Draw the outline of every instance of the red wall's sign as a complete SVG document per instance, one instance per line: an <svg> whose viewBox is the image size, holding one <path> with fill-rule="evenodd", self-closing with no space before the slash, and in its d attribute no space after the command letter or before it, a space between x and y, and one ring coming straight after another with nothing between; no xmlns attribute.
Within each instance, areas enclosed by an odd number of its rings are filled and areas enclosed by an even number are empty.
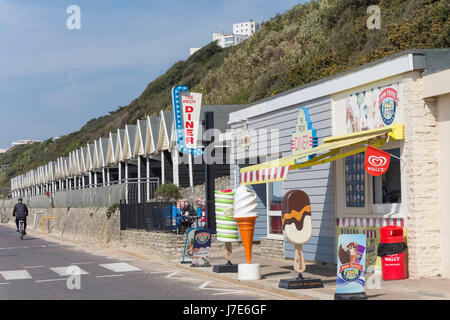
<svg viewBox="0 0 450 320"><path fill-rule="evenodd" d="M390 153L385 152L374 147L368 146L366 151L365 164L365 168L368 174L375 176L379 176L383 174L388 170L391 156Z"/></svg>

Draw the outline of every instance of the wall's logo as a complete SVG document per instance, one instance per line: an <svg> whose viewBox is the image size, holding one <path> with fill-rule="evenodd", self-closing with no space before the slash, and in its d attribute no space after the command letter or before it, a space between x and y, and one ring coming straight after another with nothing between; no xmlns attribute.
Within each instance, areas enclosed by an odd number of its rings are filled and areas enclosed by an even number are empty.
<svg viewBox="0 0 450 320"><path fill-rule="evenodd" d="M291 149L293 154L295 155L311 149L317 146L318 140L316 130L312 128L312 123L310 119L309 112L307 108L300 108L298 116L295 130L292 135L291 142ZM311 159L315 155L309 155L307 156L299 157L295 159L295 163L302 163Z"/></svg>
<svg viewBox="0 0 450 320"><path fill-rule="evenodd" d="M400 257L397 255L389 255L384 257L385 261L392 262L398 262L400 261Z"/></svg>
<svg viewBox="0 0 450 320"><path fill-rule="evenodd" d="M375 156L371 156L367 158L369 159L368 160L369 164L373 166L378 167L384 166L387 162L387 158L382 156L379 157Z"/></svg>
<svg viewBox="0 0 450 320"><path fill-rule="evenodd" d="M391 125L395 119L396 111L398 104L398 95L397 91L392 88L387 88L381 92L379 96L379 108L381 113L381 117L385 125Z"/></svg>
<svg viewBox="0 0 450 320"><path fill-rule="evenodd" d="M388 170L390 162L391 155L389 153L370 146L368 146L366 151L365 164L365 168L368 174L375 176L379 176L383 174Z"/></svg>

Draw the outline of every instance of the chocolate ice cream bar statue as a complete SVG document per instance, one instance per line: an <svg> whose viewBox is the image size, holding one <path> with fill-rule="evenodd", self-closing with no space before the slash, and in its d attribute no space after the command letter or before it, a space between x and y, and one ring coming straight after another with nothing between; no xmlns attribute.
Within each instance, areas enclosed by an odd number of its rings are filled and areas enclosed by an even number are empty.
<svg viewBox="0 0 450 320"><path fill-rule="evenodd" d="M283 232L285 240L295 245L295 255L294 270L299 273L298 277L294 279L284 279L280 280L279 287L290 289L312 288L323 287L323 285L320 279L305 279L302 275L306 268L303 254L302 245L308 241L312 235L312 225L311 206L309 196L304 192L300 190L292 190L285 194L282 203L282 222Z"/></svg>

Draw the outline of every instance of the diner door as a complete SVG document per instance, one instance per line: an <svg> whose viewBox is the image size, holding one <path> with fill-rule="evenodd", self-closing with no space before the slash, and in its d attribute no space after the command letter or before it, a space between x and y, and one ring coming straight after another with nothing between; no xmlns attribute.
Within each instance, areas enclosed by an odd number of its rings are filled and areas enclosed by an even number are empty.
<svg viewBox="0 0 450 320"><path fill-rule="evenodd" d="M271 239L284 240L283 234L281 218L281 206L283 198L283 182L278 181L278 182L267 183L267 238Z"/></svg>

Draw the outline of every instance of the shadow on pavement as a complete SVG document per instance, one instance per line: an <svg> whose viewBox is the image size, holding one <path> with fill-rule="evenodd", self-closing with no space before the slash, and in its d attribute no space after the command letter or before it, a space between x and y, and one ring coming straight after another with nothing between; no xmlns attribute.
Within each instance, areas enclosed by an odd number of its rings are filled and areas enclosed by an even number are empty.
<svg viewBox="0 0 450 320"><path fill-rule="evenodd" d="M261 279L264 279L277 276L286 274L290 274L292 272L288 271L283 271L279 272L275 272L269 273L262 275L261 274Z"/></svg>

